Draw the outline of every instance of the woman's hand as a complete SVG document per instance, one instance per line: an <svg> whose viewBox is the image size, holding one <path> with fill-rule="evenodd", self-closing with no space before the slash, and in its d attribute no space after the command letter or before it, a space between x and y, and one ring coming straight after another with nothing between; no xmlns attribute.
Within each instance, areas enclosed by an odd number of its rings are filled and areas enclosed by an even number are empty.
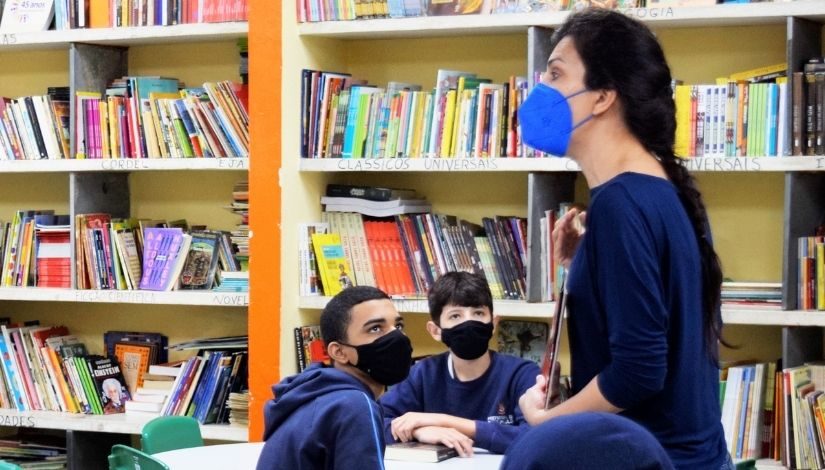
<svg viewBox="0 0 825 470"><path fill-rule="evenodd" d="M536 384L525 392L519 399L519 407L527 422L532 426L539 424L548 419L547 412L545 405L547 394L547 382L543 375L539 375L536 379Z"/></svg>
<svg viewBox="0 0 825 470"><path fill-rule="evenodd" d="M561 218L556 221L552 234L555 260L559 263L566 269L568 269L579 243L585 232L584 226L587 213L576 208L570 208Z"/></svg>

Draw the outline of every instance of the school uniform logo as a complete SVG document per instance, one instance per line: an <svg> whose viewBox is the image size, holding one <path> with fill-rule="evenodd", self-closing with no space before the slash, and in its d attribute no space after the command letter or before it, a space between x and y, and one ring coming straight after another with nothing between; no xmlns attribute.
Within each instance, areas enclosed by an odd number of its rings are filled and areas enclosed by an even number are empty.
<svg viewBox="0 0 825 470"><path fill-rule="evenodd" d="M512 414L508 414L506 406L503 402L500 402L497 407L497 415L493 416L488 416L487 422L500 424L505 425L514 425L514 417Z"/></svg>

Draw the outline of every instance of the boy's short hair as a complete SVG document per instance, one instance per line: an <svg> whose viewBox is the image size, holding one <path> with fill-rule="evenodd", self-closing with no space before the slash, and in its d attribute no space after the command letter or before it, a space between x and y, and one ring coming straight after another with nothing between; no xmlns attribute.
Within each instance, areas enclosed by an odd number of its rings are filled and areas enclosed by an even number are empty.
<svg viewBox="0 0 825 470"><path fill-rule="evenodd" d="M448 272L441 276L431 287L428 294L428 302L430 314L433 322L440 326L440 316L444 307L450 305L469 307L488 307L492 315L493 311L493 303L491 291L486 279L482 276L467 272Z"/></svg>
<svg viewBox="0 0 825 470"><path fill-rule="evenodd" d="M320 326L322 339L327 344L334 342L347 342L347 328L350 322L352 308L357 305L372 300L390 299L388 295L379 289L369 286L354 286L345 289L333 297L328 303L324 309L320 319Z"/></svg>

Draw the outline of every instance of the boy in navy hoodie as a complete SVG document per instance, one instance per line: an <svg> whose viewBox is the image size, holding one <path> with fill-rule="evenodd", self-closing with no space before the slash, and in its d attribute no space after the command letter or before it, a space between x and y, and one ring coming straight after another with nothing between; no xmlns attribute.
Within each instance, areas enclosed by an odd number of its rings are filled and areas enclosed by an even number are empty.
<svg viewBox="0 0 825 470"><path fill-rule="evenodd" d="M428 443L441 443L455 448L461 456L470 456L474 445L494 453L504 453L510 443L528 427L518 405L519 397L535 383L535 378L540 372L537 365L529 361L487 350L494 328L492 295L486 280L481 276L464 272L449 272L438 279L429 290L428 301L432 321L427 322L427 330L434 339L445 343L450 351L416 363L406 380L391 389L380 400L384 413L384 431L387 442L415 440Z"/></svg>
<svg viewBox="0 0 825 470"><path fill-rule="evenodd" d="M275 398L265 405L265 444L257 465L258 470L281 469L353 469L366 470L383 469L384 440L382 430L382 412L376 400L386 387L404 379L409 372L412 349L409 339L403 334L403 321L386 294L373 287L350 287L339 293L328 303L321 316L321 334L332 362L331 368L316 363L300 374L288 378L273 387Z"/></svg>

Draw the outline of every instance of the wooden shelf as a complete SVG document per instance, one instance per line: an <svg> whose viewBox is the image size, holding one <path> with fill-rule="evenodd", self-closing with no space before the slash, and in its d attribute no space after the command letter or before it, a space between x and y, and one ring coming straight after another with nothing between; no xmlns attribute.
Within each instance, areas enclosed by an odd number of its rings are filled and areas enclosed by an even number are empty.
<svg viewBox="0 0 825 470"><path fill-rule="evenodd" d="M725 325L726 324L759 325L790 326L825 326L825 311L787 310L781 310L765 308L755 308L723 306L722 312Z"/></svg>
<svg viewBox="0 0 825 470"><path fill-rule="evenodd" d="M0 426L43 429L52 429L129 434L140 434L144 424L157 416L149 414L145 416L121 413L109 415L89 415L48 411L27 411L23 412L7 409L0 409ZM201 432L204 439L244 442L248 442L248 430L244 427L228 425L216 425L201 425Z"/></svg>
<svg viewBox="0 0 825 470"><path fill-rule="evenodd" d="M374 159L343 159L339 158L319 159L300 159L299 170L305 172L532 172L536 171L549 172L560 172L579 171L579 166L569 158L546 157L548 158L418 158ZM807 156L803 157L701 157L686 159L686 165L692 172L729 172L733 173L768 172L825 171L825 156Z"/></svg>
<svg viewBox="0 0 825 470"><path fill-rule="evenodd" d="M125 172L148 171L247 171L249 167L249 158L182 158L180 159L89 159L79 160L71 159L49 160L0 160L0 173L49 173L72 172Z"/></svg>
<svg viewBox="0 0 825 470"><path fill-rule="evenodd" d="M220 306L235 307L247 307L249 302L249 294L207 291L175 291L167 292L136 290L81 290L50 288L26 287L5 287L0 289L0 300L15 301L35 301L89 303L115 303L138 304L171 305Z"/></svg>
<svg viewBox="0 0 825 470"><path fill-rule="evenodd" d="M346 39L396 38L447 36L490 35L524 32L529 26L557 27L563 22L570 12L544 12L534 13L396 18L352 21L337 21L299 24L298 31L300 35ZM806 1L741 4L731 4L697 7L673 7L667 6L621 10L631 17L640 19L654 28L668 28L773 24L784 24L788 17L800 17L822 22L825 18L825 2L809 0Z"/></svg>
<svg viewBox="0 0 825 470"><path fill-rule="evenodd" d="M31 33L10 33L0 34L0 51L35 49L55 49L68 48L71 43L81 43L122 46L198 42L228 40L246 37L248 33L248 22L230 22L228 23L209 23L162 26L53 30Z"/></svg>

